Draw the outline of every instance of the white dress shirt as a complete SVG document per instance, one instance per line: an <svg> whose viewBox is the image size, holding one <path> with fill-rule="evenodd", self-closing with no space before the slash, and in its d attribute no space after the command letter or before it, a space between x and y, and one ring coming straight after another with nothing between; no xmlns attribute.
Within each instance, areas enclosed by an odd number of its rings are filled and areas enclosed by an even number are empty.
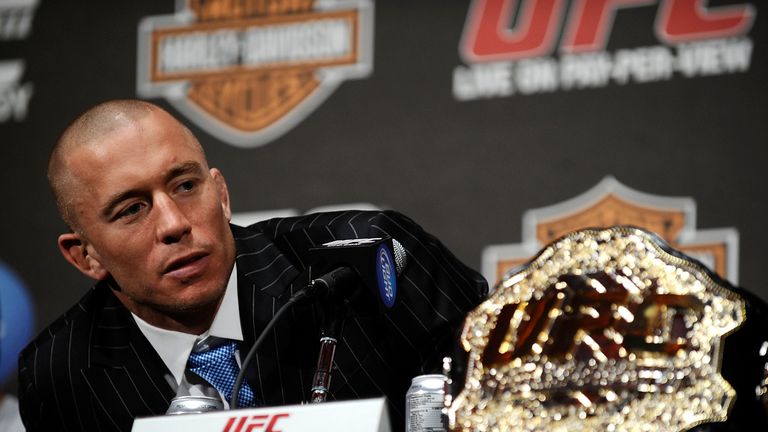
<svg viewBox="0 0 768 432"><path fill-rule="evenodd" d="M197 341L210 336L242 342L243 336L239 316L239 304L237 290L237 273L235 264L232 269L222 301L211 324L209 330L200 335L195 335L163 329L150 324L133 314L133 318L144 335L161 358L171 373L166 379L172 387L177 388L177 396L194 395L201 395L219 397L228 409L228 401L212 386L194 373L188 372L186 366L189 355ZM238 351L237 359L240 364L240 355Z"/></svg>

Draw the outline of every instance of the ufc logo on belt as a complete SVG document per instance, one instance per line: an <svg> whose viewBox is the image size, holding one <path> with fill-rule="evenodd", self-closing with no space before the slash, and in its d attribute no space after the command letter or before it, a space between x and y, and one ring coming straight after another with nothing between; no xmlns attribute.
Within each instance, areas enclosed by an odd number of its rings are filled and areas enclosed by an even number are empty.
<svg viewBox="0 0 768 432"><path fill-rule="evenodd" d="M488 344L483 352L483 363L489 367L497 367L516 359L540 354L551 360L565 359L588 360L593 358L601 362L631 358L644 352L673 357L678 351L691 348L689 331L701 318L704 306L696 296L688 295L651 293L640 296L640 290L626 277L601 273L586 275L564 275L538 299L503 306L495 328L490 331Z"/></svg>

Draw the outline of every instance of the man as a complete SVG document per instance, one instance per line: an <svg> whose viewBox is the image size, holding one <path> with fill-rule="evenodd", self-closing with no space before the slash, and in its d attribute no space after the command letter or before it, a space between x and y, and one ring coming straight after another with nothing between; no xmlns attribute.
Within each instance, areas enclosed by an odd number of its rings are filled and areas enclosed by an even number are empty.
<svg viewBox="0 0 768 432"><path fill-rule="evenodd" d="M394 212L340 212L270 220L244 228L231 225L229 195L221 172L208 166L202 148L191 132L161 108L142 101L111 101L91 109L73 122L56 144L49 161L49 180L62 217L72 231L59 236L58 244L64 258L84 274L96 280L96 286L25 349L19 360L20 410L27 430L129 430L135 417L164 414L175 395L211 393L228 400L226 393L187 370L187 357L201 345L198 336L236 342L240 361L280 306L307 282L299 275L306 269L308 247L337 239L391 236L403 245L409 261L398 278L397 304L384 312L351 317L346 321L336 354L330 400L388 396L394 427L402 426L403 397L411 377L434 370L437 360L456 346L455 334L465 314L487 294L486 282L409 219ZM294 404L307 400L317 354L318 323L324 312L316 303L299 304L275 326L246 371L247 384L253 392L254 405Z"/></svg>

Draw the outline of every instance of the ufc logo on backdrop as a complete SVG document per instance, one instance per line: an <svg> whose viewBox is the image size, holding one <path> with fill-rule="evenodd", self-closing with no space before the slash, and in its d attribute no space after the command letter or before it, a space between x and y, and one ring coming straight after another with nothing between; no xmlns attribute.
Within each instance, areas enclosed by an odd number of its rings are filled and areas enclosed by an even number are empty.
<svg viewBox="0 0 768 432"><path fill-rule="evenodd" d="M614 18L618 10L659 4L654 31L661 42L671 44L711 38L723 38L746 34L753 24L756 12L751 4L717 7L708 7L708 0L572 0L568 9L566 0L474 0L470 6L460 50L465 61L469 63L499 61L509 61L553 54L560 35L560 53L580 53L604 50L612 30Z"/></svg>
<svg viewBox="0 0 768 432"><path fill-rule="evenodd" d="M260 415L231 417L226 424L222 432L283 432L277 428L278 423L281 419L289 417L289 413L278 413L276 414L264 414Z"/></svg>

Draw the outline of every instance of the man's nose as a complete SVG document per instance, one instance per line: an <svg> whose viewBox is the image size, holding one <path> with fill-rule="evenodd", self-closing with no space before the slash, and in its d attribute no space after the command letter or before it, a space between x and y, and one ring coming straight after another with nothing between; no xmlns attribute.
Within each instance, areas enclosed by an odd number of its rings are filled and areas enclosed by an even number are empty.
<svg viewBox="0 0 768 432"><path fill-rule="evenodd" d="M191 229L191 225L186 216L173 199L163 194L155 197L154 204L155 210L157 214L157 221L156 228L158 241L167 244L179 242Z"/></svg>

